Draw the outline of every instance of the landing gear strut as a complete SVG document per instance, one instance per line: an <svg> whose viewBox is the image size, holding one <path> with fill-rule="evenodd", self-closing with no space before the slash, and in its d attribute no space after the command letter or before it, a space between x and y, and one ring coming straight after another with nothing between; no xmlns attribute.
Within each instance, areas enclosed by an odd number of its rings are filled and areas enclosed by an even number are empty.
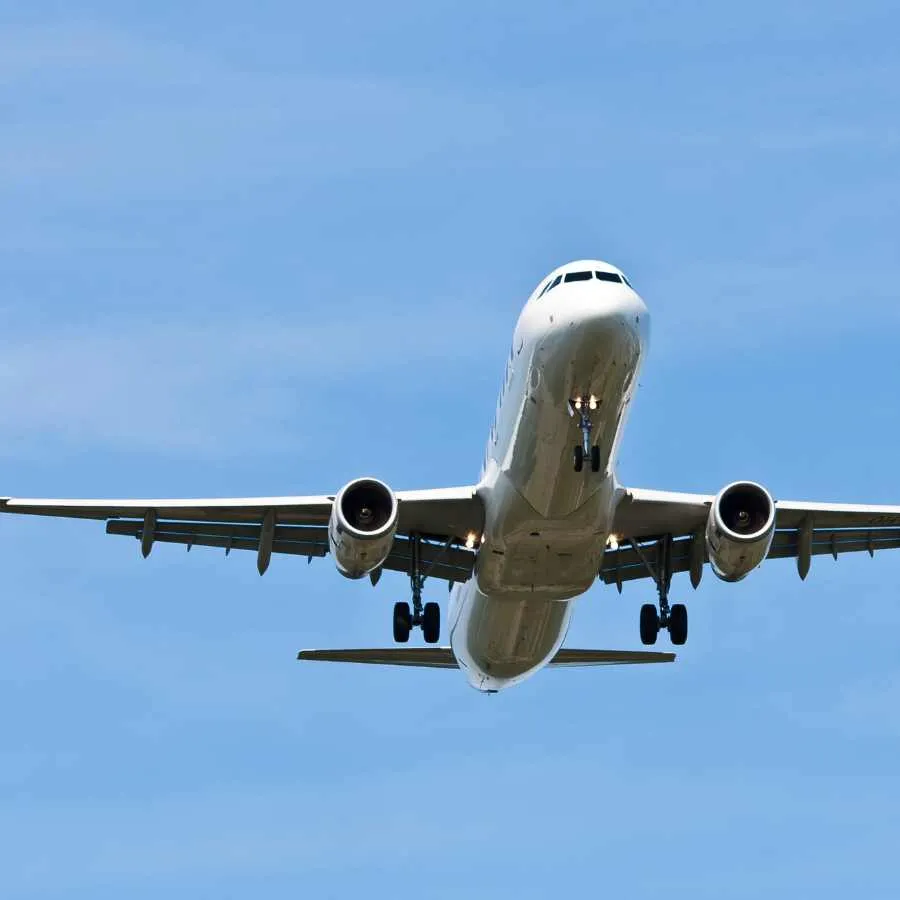
<svg viewBox="0 0 900 900"><path fill-rule="evenodd" d="M568 409L570 416L577 416L579 420L579 426L582 436L582 442L574 447L573 455L574 461L574 471L582 472L585 460L590 460L591 472L598 472L600 468L600 448L596 445L592 445L591 434L593 427L591 412L596 410L598 404L596 398L592 397L587 400L580 398L568 401Z"/></svg>
<svg viewBox="0 0 900 900"><path fill-rule="evenodd" d="M640 612L640 635L642 643L646 645L655 645L660 629L668 629L671 643L677 646L684 645L687 639L688 627L687 611L684 604L669 605L668 597L672 574L671 552L672 548L672 535L665 535L657 541L657 568L653 567L638 544L632 540L632 546L656 584L658 593L658 608L652 604L643 605Z"/></svg>
<svg viewBox="0 0 900 900"><path fill-rule="evenodd" d="M440 636L440 609L438 604L434 602L422 603L422 591L427 576L421 573L420 538L416 534L410 536L412 555L410 570L410 580L412 595L412 608L409 602L399 602L394 604L393 623L393 634L395 642L402 643L408 642L412 628L421 626L425 642L431 644L438 643Z"/></svg>

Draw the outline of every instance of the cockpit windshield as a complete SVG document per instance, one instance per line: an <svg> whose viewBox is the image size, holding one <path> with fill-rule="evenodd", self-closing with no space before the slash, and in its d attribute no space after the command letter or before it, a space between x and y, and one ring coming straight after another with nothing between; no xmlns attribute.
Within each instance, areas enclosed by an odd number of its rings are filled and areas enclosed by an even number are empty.
<svg viewBox="0 0 900 900"><path fill-rule="evenodd" d="M622 283L623 279L619 274L611 272L601 271L596 271L595 274L598 280L609 282Z"/></svg>
<svg viewBox="0 0 900 900"><path fill-rule="evenodd" d="M570 271L562 275L558 275L549 282L538 295L539 298L552 290L562 282L569 283L590 281L594 279L605 282L620 283L624 283L630 287L630 283L624 276L614 272L596 270L592 271Z"/></svg>

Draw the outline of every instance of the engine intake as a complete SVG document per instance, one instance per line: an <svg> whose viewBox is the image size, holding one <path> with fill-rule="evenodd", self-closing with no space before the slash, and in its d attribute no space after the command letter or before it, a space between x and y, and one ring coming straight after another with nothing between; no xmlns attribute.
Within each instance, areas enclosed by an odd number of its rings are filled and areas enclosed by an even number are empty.
<svg viewBox="0 0 900 900"><path fill-rule="evenodd" d="M713 572L722 580L735 582L744 578L766 558L775 534L775 504L769 492L760 485L752 482L735 482L722 489L714 500L707 520L706 533L707 552Z"/></svg>
<svg viewBox="0 0 900 900"><path fill-rule="evenodd" d="M382 565L391 551L398 520L398 501L392 490L385 483L373 478L362 478L350 482L339 491L333 504L328 533L330 548L339 572L352 580L362 578Z"/></svg>

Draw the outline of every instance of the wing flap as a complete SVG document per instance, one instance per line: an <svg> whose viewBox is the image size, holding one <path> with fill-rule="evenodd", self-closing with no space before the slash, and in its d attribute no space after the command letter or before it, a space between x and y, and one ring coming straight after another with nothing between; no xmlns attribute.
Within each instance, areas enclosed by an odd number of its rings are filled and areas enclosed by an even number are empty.
<svg viewBox="0 0 900 900"><path fill-rule="evenodd" d="M835 557L848 553L868 552L872 554L880 550L900 549L900 528L837 529L833 528L813 528L811 556L831 555ZM607 549L599 574L604 583L620 585L628 581L651 577L640 557L630 545L622 545L616 550ZM776 531L767 559L797 558L799 552L800 540L799 528ZM672 544L671 557L672 573L690 571L692 536L675 538ZM644 556L655 568L658 558L658 535L637 542ZM709 562L704 545L703 552L704 561Z"/></svg>
<svg viewBox="0 0 900 900"><path fill-rule="evenodd" d="M212 547L220 549L258 551L263 526L222 523L192 522L158 522L153 527L153 542ZM474 567L475 552L445 543L440 545L433 542L421 541L419 545L420 562L424 576L452 582L464 582L470 577ZM311 557L324 557L329 551L327 528L323 526L292 526L276 525L271 552ZM405 536L398 536L382 568L409 574L412 561L411 543ZM144 521L114 519L107 522L106 530L108 534L130 536L142 541L144 530Z"/></svg>

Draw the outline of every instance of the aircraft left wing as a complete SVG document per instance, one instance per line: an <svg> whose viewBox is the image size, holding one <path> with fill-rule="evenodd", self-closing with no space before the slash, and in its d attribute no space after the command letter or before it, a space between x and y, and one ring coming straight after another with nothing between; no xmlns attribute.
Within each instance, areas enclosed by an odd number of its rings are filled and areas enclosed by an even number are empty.
<svg viewBox="0 0 900 900"><path fill-rule="evenodd" d="M639 489L626 489L617 510L613 529L618 546L606 549L599 575L607 584L616 584L621 591L622 583L629 580L655 577L648 571L646 563L656 564L662 538L671 536L670 562L672 572L695 571L708 561L705 548L704 529L714 496ZM900 549L900 506L836 504L776 500L775 534L767 558L796 558L801 577L805 577L811 556L832 555L835 559L843 553Z"/></svg>
<svg viewBox="0 0 900 900"><path fill-rule="evenodd" d="M220 548L226 550L250 550L256 552L259 574L265 573L273 552L320 558L328 553L328 524L335 495L207 499L83 500L0 498L0 512L58 517L106 520L106 532L112 534L131 536L140 541L142 553L146 557L156 542ZM455 582L465 581L473 570L475 553L465 546L468 534L480 534L483 528L483 506L473 487L398 492L398 528L392 549L383 567L409 573L412 557L410 535L419 536L420 560L428 576Z"/></svg>

